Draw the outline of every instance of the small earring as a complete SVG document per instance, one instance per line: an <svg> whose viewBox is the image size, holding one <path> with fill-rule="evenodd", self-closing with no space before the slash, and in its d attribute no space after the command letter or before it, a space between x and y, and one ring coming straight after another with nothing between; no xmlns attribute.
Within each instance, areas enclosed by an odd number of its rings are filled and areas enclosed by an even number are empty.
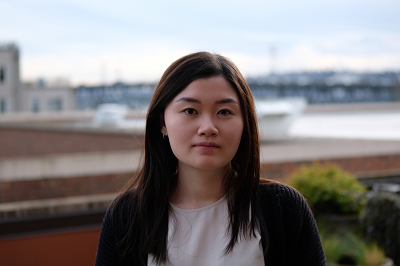
<svg viewBox="0 0 400 266"><path fill-rule="evenodd" d="M162 132L163 138L165 141L165 136Z"/></svg>

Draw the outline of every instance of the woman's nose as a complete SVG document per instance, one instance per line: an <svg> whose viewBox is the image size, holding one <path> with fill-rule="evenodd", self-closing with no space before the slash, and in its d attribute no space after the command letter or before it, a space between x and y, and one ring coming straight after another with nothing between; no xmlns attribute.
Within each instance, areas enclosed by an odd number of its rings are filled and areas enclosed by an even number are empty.
<svg viewBox="0 0 400 266"><path fill-rule="evenodd" d="M214 122L212 118L208 117L203 117L205 118L201 119L201 123L198 130L198 135L202 135L211 136L216 135L218 134L218 130L216 127Z"/></svg>

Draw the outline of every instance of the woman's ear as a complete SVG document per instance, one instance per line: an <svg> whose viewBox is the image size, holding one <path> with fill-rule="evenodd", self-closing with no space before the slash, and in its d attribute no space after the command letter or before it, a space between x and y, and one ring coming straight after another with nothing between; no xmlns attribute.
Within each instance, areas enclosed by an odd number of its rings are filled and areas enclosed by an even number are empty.
<svg viewBox="0 0 400 266"><path fill-rule="evenodd" d="M166 126L165 125L164 114L161 114L160 117L161 133L166 136L168 135Z"/></svg>
<svg viewBox="0 0 400 266"><path fill-rule="evenodd" d="M161 133L166 136L168 136L167 130L165 125L164 124L161 128Z"/></svg>

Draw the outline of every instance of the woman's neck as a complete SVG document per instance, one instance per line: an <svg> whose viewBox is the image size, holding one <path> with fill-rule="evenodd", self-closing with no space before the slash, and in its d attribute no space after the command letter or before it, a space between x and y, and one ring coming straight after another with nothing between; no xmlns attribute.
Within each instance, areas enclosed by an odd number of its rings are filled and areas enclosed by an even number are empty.
<svg viewBox="0 0 400 266"><path fill-rule="evenodd" d="M187 169L184 167L179 167L177 185L170 199L171 204L182 209L196 209L210 205L222 198L225 194L225 190L223 184L223 180L230 170L230 166L225 168L214 171L208 171L193 169L194 168Z"/></svg>

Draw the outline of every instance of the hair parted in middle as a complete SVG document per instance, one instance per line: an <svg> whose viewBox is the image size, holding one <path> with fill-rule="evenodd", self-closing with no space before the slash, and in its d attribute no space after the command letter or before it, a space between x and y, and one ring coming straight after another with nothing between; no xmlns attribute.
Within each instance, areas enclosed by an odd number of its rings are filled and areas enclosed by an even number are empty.
<svg viewBox="0 0 400 266"><path fill-rule="evenodd" d="M236 92L239 98L243 117L243 130L240 143L237 151L231 162L231 171L224 179L224 186L228 204L231 238L225 250L226 254L230 253L237 242L239 236L250 237L255 234L255 229L263 225L257 199L260 181L260 146L254 101L250 89L242 75L234 63L227 58L220 55L206 52L200 52L187 55L175 61L166 69L157 86L147 113L145 134L144 155L141 165L122 195L115 203L125 196L134 197L135 206L130 207L131 218L128 222L128 233L123 240L124 251L126 256L144 256L151 253L158 264L167 261L168 220L171 209L169 198L175 187L177 176L178 161L173 153L167 138L163 138L161 128L164 124L164 111L169 103L194 80L218 76L225 78ZM144 239L138 238L135 234L136 230L144 231ZM262 235L263 241L267 241L267 235ZM265 254L268 245L263 245Z"/></svg>

